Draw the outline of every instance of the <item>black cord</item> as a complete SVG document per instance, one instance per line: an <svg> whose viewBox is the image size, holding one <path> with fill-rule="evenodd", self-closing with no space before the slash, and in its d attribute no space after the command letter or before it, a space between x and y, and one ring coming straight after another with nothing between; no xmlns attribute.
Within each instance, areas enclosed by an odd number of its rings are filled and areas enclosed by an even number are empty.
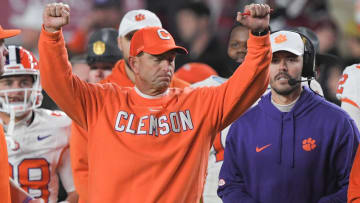
<svg viewBox="0 0 360 203"><path fill-rule="evenodd" d="M313 78L309 77L306 79L308 79L307 83L308 81L308 86L311 91L317 95L321 97L325 97L321 95L311 88L311 81L315 79ZM320 88L322 88L321 85Z"/></svg>

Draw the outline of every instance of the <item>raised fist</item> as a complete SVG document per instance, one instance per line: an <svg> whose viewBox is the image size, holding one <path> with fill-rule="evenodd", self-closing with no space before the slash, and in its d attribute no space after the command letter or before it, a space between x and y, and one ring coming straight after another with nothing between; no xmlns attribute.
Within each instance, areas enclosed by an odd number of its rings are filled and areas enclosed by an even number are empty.
<svg viewBox="0 0 360 203"><path fill-rule="evenodd" d="M43 16L43 22L45 30L49 32L54 32L60 30L62 26L63 26L69 23L70 17L70 8L67 4L61 3L49 3L51 4L47 4L46 8L44 9Z"/></svg>
<svg viewBox="0 0 360 203"><path fill-rule="evenodd" d="M247 27L252 31L257 32L261 32L265 30L266 29L268 29L270 20L270 7L266 4L252 4L245 6L244 12L246 13L250 13L250 15L246 16L241 15L240 11L237 14L237 21Z"/></svg>

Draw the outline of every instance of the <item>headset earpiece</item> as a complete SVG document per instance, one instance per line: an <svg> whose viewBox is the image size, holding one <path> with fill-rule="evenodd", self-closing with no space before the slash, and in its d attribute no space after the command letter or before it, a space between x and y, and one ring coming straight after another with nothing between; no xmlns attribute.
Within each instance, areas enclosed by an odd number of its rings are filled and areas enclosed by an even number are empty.
<svg viewBox="0 0 360 203"><path fill-rule="evenodd" d="M309 39L301 33L297 32L302 38L304 43L304 47L303 64L303 69L302 76L307 78L312 77L314 77L315 61L315 50L313 45Z"/></svg>

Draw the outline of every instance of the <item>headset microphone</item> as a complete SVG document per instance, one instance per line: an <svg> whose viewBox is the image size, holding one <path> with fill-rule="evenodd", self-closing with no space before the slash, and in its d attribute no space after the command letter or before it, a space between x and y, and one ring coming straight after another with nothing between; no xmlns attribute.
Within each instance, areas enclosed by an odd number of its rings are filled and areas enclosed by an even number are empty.
<svg viewBox="0 0 360 203"><path fill-rule="evenodd" d="M297 80L293 78L291 78L288 80L288 84L291 86L293 86L297 84L298 83L309 81L313 80L310 78L303 80Z"/></svg>

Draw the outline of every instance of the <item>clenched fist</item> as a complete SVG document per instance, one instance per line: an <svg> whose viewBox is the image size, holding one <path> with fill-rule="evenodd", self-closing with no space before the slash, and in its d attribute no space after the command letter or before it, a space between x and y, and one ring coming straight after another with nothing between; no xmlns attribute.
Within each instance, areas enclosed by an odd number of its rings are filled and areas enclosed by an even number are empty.
<svg viewBox="0 0 360 203"><path fill-rule="evenodd" d="M256 32L261 32L267 29L268 29L269 25L270 17L270 7L266 4L251 4L246 6L245 7L244 12L246 13L250 13L250 15L248 16L243 16L239 11L237 14L237 21L250 29L251 31Z"/></svg>
<svg viewBox="0 0 360 203"><path fill-rule="evenodd" d="M54 32L60 30L62 26L63 26L69 23L70 19L70 8L67 4L61 3L49 3L44 10L43 15L43 21L45 30L49 32Z"/></svg>

